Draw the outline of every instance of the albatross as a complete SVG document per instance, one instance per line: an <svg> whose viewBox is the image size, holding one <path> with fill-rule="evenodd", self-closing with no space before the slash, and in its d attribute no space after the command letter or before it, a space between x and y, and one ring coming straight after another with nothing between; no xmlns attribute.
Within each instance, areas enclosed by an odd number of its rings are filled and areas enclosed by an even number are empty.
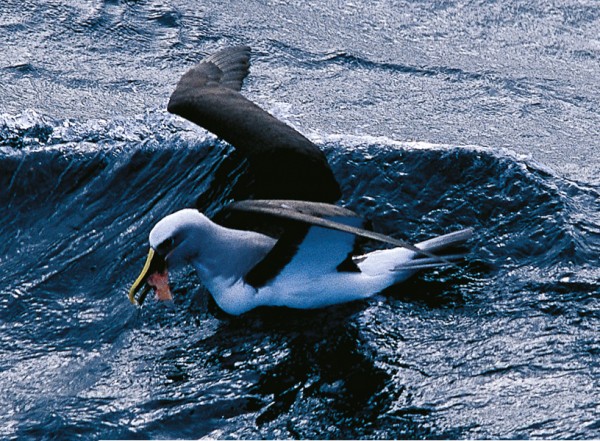
<svg viewBox="0 0 600 441"><path fill-rule="evenodd" d="M252 184L251 199L236 201L226 206L211 220L196 208L185 208L159 220L149 233L149 253L141 273L129 290L129 301L141 306L152 287L159 299L171 299L168 277L170 269L191 264L220 308L232 315L239 315L260 306L279 306L302 309L313 309L367 298L407 279L419 270L457 264L464 256L464 245L472 236L472 229L464 229L413 244L366 229L366 221L355 212L334 204L341 196L340 188L323 152L303 135L247 99L239 92L249 69L250 47L237 46L223 49L203 59L182 76L169 100L168 111L188 119L228 142L247 159ZM357 250L356 242L359 236L392 246L361 255Z"/></svg>

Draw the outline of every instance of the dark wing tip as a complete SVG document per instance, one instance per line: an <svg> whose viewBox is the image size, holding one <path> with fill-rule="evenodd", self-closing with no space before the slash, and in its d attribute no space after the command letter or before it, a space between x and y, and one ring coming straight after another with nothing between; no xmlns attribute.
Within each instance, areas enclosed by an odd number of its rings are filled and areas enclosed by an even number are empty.
<svg viewBox="0 0 600 441"><path fill-rule="evenodd" d="M177 108L180 104L200 90L210 88L223 88L237 91L241 90L242 84L249 71L251 49L247 46L235 46L222 49L205 58L190 69L182 76L170 98L168 106L168 111L172 113L178 113Z"/></svg>
<svg viewBox="0 0 600 441"><path fill-rule="evenodd" d="M208 65L216 66L220 74L216 85L237 91L241 90L242 84L249 71L251 48L247 46L239 46L227 47L216 52L201 61L197 66Z"/></svg>

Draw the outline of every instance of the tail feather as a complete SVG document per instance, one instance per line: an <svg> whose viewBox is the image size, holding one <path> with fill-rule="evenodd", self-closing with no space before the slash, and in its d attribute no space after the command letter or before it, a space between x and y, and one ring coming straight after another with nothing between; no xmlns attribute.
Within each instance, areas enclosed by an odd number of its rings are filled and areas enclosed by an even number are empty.
<svg viewBox="0 0 600 441"><path fill-rule="evenodd" d="M448 265L444 262L440 262L440 259L426 258L422 258L403 263L393 268L392 271L413 270L432 268ZM461 260L465 257L466 253L462 253L458 254L453 254L449 255L443 254L443 257L447 260L453 263Z"/></svg>
<svg viewBox="0 0 600 441"><path fill-rule="evenodd" d="M450 265L463 259L468 251L463 246L473 235L473 229L465 229L430 239L426 241L416 244L418 248L436 256L442 257L444 260L415 252L402 247L375 251L362 256L357 256L353 259L362 273L371 276L391 275L394 284L404 280L419 270Z"/></svg>
<svg viewBox="0 0 600 441"><path fill-rule="evenodd" d="M418 243L416 246L424 250L434 253L447 250L456 247L464 245L464 243L473 237L473 229L468 228L440 236Z"/></svg>
<svg viewBox="0 0 600 441"><path fill-rule="evenodd" d="M466 256L467 252L460 249L467 241L473 237L473 230L468 228L433 238L417 244L417 247L444 258L445 260L453 263L461 260ZM413 259L394 267L392 271L416 270L439 267L448 264L437 259L416 255Z"/></svg>

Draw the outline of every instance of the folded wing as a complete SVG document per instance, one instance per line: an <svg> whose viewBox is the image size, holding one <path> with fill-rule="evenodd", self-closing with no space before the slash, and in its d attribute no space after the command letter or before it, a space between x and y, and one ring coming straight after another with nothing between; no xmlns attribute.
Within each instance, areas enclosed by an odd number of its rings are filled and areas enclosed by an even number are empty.
<svg viewBox="0 0 600 441"><path fill-rule="evenodd" d="M248 200L233 203L224 208L215 220L226 226L257 231L277 237L278 241L268 255L247 274L246 281L256 287L262 286L285 269L286 273L293 273L293 266L298 267L299 271L306 273L308 266L314 275L335 271L360 271L351 259L358 236L410 249L439 263L452 264L449 260L417 247L409 243L365 229L365 220L352 211L336 205L316 202L289 200ZM280 230L268 230L276 225Z"/></svg>
<svg viewBox="0 0 600 441"><path fill-rule="evenodd" d="M242 218L252 223L251 228L262 230L275 226L280 230L271 230L278 238L277 243L264 259L255 266L245 277L245 281L257 288L263 286L284 272L287 277L293 277L295 273L302 275L310 274L315 277L337 271L360 271L351 258L355 250L357 236L352 232L327 227L319 226L319 221L328 222L354 229L362 229L365 225L365 220L352 211L338 206L323 203L291 200L253 200L232 203L223 210L238 217L237 228L244 227L238 223Z"/></svg>

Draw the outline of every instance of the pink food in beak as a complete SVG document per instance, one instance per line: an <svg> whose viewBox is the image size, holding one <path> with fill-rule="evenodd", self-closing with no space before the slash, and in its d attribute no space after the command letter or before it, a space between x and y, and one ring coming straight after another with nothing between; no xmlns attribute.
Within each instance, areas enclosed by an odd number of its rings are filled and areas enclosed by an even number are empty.
<svg viewBox="0 0 600 441"><path fill-rule="evenodd" d="M149 276L147 280L148 284L153 287L155 294L155 299L161 301L172 300L172 295L168 283L168 270L163 273L155 273Z"/></svg>

